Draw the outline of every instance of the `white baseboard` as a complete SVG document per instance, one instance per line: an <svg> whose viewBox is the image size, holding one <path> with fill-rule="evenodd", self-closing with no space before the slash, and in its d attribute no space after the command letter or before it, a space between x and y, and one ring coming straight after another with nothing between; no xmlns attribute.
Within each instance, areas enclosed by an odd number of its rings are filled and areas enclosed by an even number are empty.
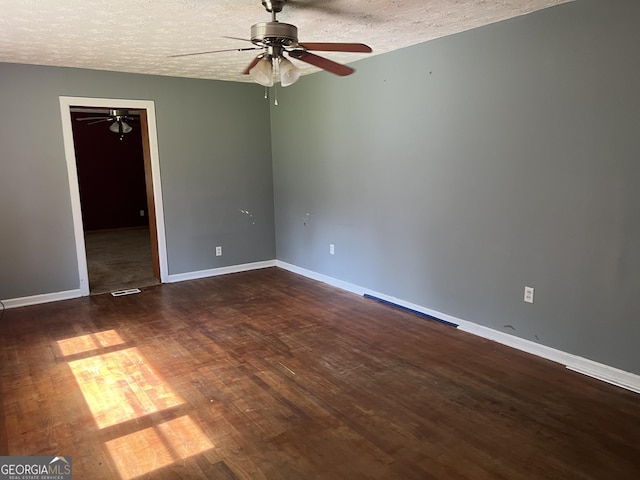
<svg viewBox="0 0 640 480"><path fill-rule="evenodd" d="M366 293L370 293L370 290L358 286L354 284L349 283L309 270L278 260L275 261L275 266L320 282L326 283L339 288L359 295L363 295Z"/></svg>
<svg viewBox="0 0 640 480"><path fill-rule="evenodd" d="M563 365L568 369L606 382L640 394L640 376L632 373L550 347L467 321L459 320L459 329L497 342L507 346L550 360Z"/></svg>
<svg viewBox="0 0 640 480"><path fill-rule="evenodd" d="M210 269L179 274L172 274L168 275L167 283L172 283L216 276L253 270L267 268L276 266L276 260L269 260L267 261L257 262Z"/></svg>
<svg viewBox="0 0 640 480"><path fill-rule="evenodd" d="M575 366L566 365L566 368L573 371L628 390L640 394L640 381L638 376L631 373L591 361L587 359L580 359L585 362L591 365L583 369Z"/></svg>
<svg viewBox="0 0 640 480"><path fill-rule="evenodd" d="M455 324L461 330L558 363L573 371L589 376L640 394L640 376L572 354L502 332L468 321L387 295L377 292L281 261L275 261L276 266L301 275L359 295L367 294L397 305L406 308Z"/></svg>
<svg viewBox="0 0 640 480"><path fill-rule="evenodd" d="M76 290L72 290L60 292L36 295L32 296L11 299L1 300L7 309L33 305L77 298L82 297L82 291L78 289Z"/></svg>

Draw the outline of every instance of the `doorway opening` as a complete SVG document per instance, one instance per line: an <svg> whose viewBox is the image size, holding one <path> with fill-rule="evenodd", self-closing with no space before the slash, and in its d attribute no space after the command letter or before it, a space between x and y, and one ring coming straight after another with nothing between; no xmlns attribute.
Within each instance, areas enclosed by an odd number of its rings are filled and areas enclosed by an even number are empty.
<svg viewBox="0 0 640 480"><path fill-rule="evenodd" d="M149 101L60 97L61 109L77 250L81 295L88 295L141 287L166 282L166 251L160 185L154 103Z"/></svg>

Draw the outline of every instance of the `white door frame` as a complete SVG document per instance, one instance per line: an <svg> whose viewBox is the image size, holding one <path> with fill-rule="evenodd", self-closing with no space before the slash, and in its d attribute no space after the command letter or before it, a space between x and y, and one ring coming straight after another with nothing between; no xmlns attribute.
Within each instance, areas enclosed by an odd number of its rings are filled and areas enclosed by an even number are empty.
<svg viewBox="0 0 640 480"><path fill-rule="evenodd" d="M68 174L78 264L81 296L86 296L90 294L86 254L77 168L72 127L71 106L110 108L117 109L146 110L148 123L148 136L150 155L157 237L160 277L160 281L165 284L168 280L168 273L166 244L158 147L155 108L154 101L144 100L112 99L59 96L60 103L64 145Z"/></svg>

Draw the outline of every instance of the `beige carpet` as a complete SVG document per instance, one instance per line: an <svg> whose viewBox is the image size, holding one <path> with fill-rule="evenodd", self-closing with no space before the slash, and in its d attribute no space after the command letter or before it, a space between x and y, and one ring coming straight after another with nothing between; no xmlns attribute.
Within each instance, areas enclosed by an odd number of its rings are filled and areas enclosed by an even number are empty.
<svg viewBox="0 0 640 480"><path fill-rule="evenodd" d="M85 240L89 278L90 294L97 294L152 285L160 283L153 275L150 236L148 228L127 230L96 232L85 232Z"/></svg>

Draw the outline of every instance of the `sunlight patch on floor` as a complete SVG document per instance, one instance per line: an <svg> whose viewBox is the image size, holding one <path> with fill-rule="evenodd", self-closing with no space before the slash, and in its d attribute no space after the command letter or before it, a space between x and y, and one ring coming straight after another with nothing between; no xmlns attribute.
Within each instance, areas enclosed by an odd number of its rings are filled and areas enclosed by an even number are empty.
<svg viewBox="0 0 640 480"><path fill-rule="evenodd" d="M165 410L163 422L106 441L105 445L122 479L129 480L159 469L214 448L213 444L195 421L188 414L167 421L166 416L174 413L168 410L186 403L155 371L137 347L126 348L126 343L114 329L100 332L69 338L56 342L64 356L73 356L89 352L89 357L68 361L69 366L99 429L103 429L146 417L145 426L150 424L147 416ZM119 345L121 349L99 354L99 350ZM127 427L137 428L138 422Z"/></svg>
<svg viewBox="0 0 640 480"><path fill-rule="evenodd" d="M130 348L69 362L72 371L99 428L104 428L183 404L183 399L160 378L137 348Z"/></svg>
<svg viewBox="0 0 640 480"><path fill-rule="evenodd" d="M109 330L75 337L57 341L57 343L63 355L66 356L74 355L85 352L98 349L124 344L125 342L115 330Z"/></svg>
<svg viewBox="0 0 640 480"><path fill-rule="evenodd" d="M213 448L214 446L196 423L188 415L169 421L108 441L106 445L123 480L129 480L169 465L179 460L187 458Z"/></svg>

